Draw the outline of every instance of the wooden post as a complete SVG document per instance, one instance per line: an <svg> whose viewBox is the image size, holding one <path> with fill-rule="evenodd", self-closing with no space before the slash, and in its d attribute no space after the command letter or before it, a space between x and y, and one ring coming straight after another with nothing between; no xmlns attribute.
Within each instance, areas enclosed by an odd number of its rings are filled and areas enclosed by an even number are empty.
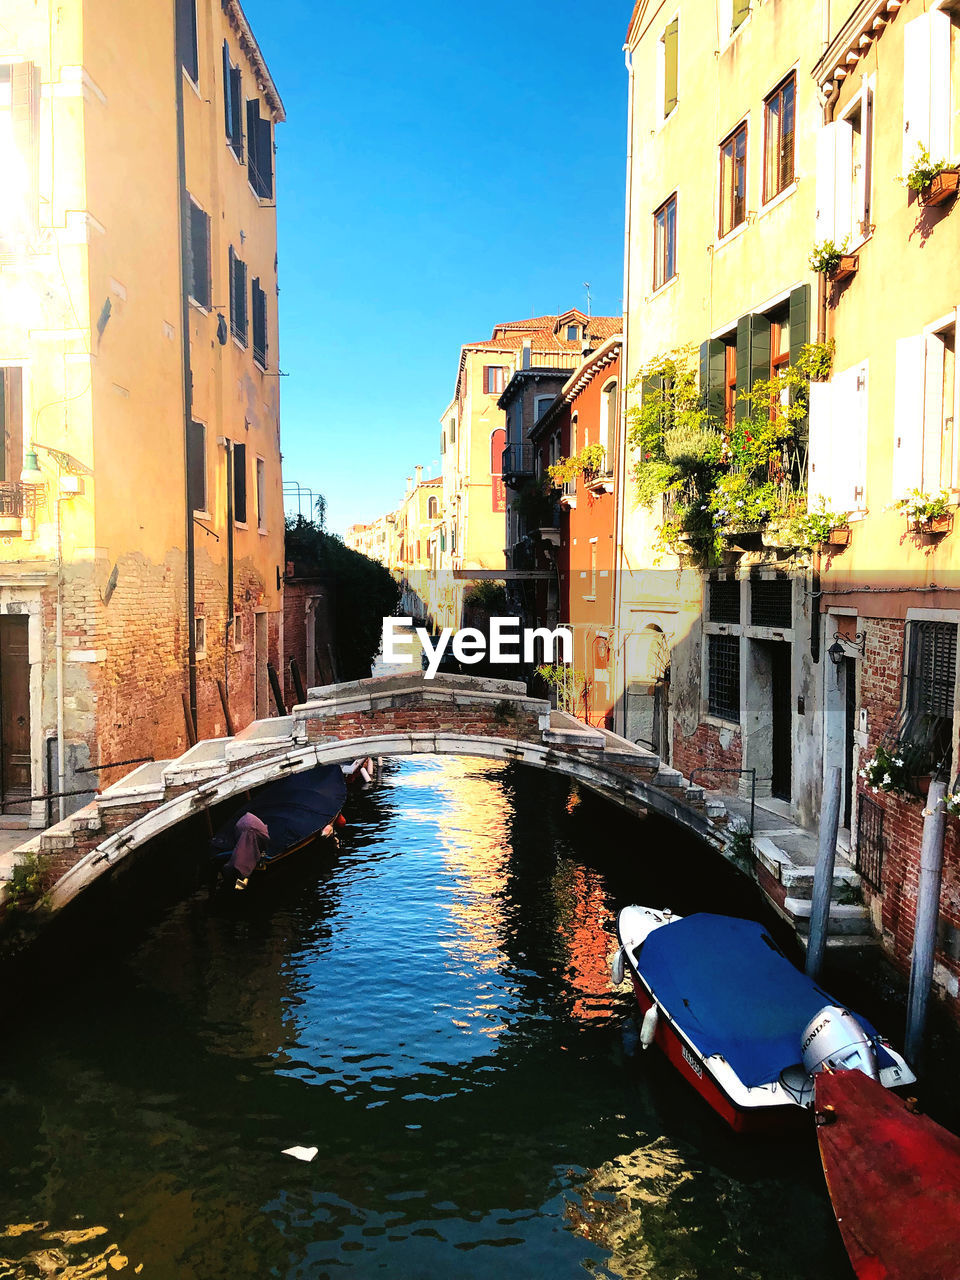
<svg viewBox="0 0 960 1280"><path fill-rule="evenodd" d="M943 803L947 784L934 778L929 785L923 829L908 999L907 1024L904 1052L912 1066L916 1066L921 1051L926 1021L927 1006L932 978L939 914L946 812Z"/></svg>
<svg viewBox="0 0 960 1280"><path fill-rule="evenodd" d="M828 929L841 799L841 769L835 766L828 769L821 807L818 856L815 870L811 909L810 930L806 960L806 974L814 979L818 977L822 964Z"/></svg>
<svg viewBox="0 0 960 1280"><path fill-rule="evenodd" d="M280 684L277 671L271 662L267 662L267 672L279 716L286 716L286 709Z"/></svg>
<svg viewBox="0 0 960 1280"><path fill-rule="evenodd" d="M197 734L192 713L190 700L187 694L183 693L182 698L185 720L187 738L190 746L196 745L197 741Z"/></svg>
<svg viewBox="0 0 960 1280"><path fill-rule="evenodd" d="M235 735L235 731L229 707L227 695L225 686L223 680L218 680L217 684L222 707L224 713L227 731L227 735L231 737Z"/></svg>
<svg viewBox="0 0 960 1280"><path fill-rule="evenodd" d="M291 658L289 662L289 668L298 703L301 704L306 703L307 697L301 676L298 663L296 658Z"/></svg>

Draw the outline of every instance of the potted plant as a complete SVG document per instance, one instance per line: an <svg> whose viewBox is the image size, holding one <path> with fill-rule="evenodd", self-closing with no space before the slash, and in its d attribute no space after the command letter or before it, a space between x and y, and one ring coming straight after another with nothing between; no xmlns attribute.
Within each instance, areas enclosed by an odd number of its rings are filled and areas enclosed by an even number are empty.
<svg viewBox="0 0 960 1280"><path fill-rule="evenodd" d="M902 753L894 753L881 744L876 749L873 756L865 762L858 774L875 794L879 791L911 794L911 775Z"/></svg>
<svg viewBox="0 0 960 1280"><path fill-rule="evenodd" d="M946 489L937 494L930 494L914 489L896 503L894 508L905 512L909 529L915 532L938 535L947 533L952 529L953 516L950 506L950 494Z"/></svg>
<svg viewBox="0 0 960 1280"><path fill-rule="evenodd" d="M815 243L808 260L812 269L832 281L841 281L853 275L858 267L858 255L845 252L850 241L848 237L839 245L831 239Z"/></svg>
<svg viewBox="0 0 960 1280"><path fill-rule="evenodd" d="M923 144L919 144L916 156L910 169L902 180L905 186L918 193L919 203L924 206L935 206L946 202L955 196L960 186L960 167L949 164L945 158L934 160L928 150Z"/></svg>
<svg viewBox="0 0 960 1280"><path fill-rule="evenodd" d="M790 523L796 545L811 551L821 546L838 549L842 549L849 545L852 535L849 523L850 512L837 513L827 508L825 499L821 497L816 508L794 516Z"/></svg>

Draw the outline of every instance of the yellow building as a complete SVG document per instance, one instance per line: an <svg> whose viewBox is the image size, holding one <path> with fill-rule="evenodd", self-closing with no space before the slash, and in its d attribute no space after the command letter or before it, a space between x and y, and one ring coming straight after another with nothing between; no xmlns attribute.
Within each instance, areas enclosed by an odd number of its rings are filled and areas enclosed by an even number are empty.
<svg viewBox="0 0 960 1280"><path fill-rule="evenodd" d="M119 6L109 0L6 0L0 20L0 375L3 436L0 475L0 812L44 821L46 806L23 797L102 786L118 775L108 769L79 770L148 755L171 756L183 750L190 731L209 737L226 731L218 681L222 683L236 727L268 712L267 662L282 660L283 515L280 478L274 126L284 118L282 104L238 0L182 0L164 5Z"/></svg>
<svg viewBox="0 0 960 1280"><path fill-rule="evenodd" d="M717 450L743 448L745 395L757 379L778 378L816 335L809 256L814 238L816 142L822 111L810 70L822 50L822 5L785 0L775 5L723 0L638 0L628 31L629 137L625 281L625 423L637 414L646 394L669 396L676 381L652 368L658 358L687 349L684 363L710 415ZM808 642L807 599L791 550L765 545L760 527L771 515L760 513L748 539L744 522L709 511L707 500L692 514L721 542L718 570L706 581L683 550L688 533L662 540L684 491L639 503L630 473L645 459L633 451L620 487L616 678L620 701L617 729L632 737L650 719L649 690L669 671L672 761L686 773L709 765L732 772L705 778L709 786L736 786L736 770L756 769L760 794L773 792L796 818L809 819L819 803L819 759L804 728L815 721L818 670ZM804 464L800 447L779 469L776 484L803 499ZM683 453L683 442L674 439L672 458Z"/></svg>

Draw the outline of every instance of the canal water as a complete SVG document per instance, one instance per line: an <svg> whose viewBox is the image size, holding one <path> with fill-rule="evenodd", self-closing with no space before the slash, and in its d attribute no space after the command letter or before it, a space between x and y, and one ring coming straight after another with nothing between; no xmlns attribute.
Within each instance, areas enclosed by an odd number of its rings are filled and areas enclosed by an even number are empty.
<svg viewBox="0 0 960 1280"><path fill-rule="evenodd" d="M424 758L387 762L380 786L348 800L349 829L339 850L319 849L252 890L219 903L200 888L110 946L111 920L97 920L97 954L65 956L66 991L5 1027L0 1052L0 1277L142 1275L147 1280L391 1277L406 1280L647 1277L657 1280L828 1280L851 1275L827 1199L812 1134L789 1142L746 1141L730 1135L655 1053L639 1053L632 995L608 980L616 911L629 901L754 914L761 909L750 888L712 852L652 817L640 822L542 773L477 760ZM319 1149L311 1163L283 1154L295 1145Z"/></svg>

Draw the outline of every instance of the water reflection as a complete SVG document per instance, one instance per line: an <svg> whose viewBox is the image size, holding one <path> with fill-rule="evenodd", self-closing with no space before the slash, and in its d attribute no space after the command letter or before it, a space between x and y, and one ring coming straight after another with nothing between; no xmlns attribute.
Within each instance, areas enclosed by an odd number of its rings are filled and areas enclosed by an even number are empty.
<svg viewBox="0 0 960 1280"><path fill-rule="evenodd" d="M736 1143L654 1055L630 1056L632 999L610 989L607 964L617 906L639 896L685 909L696 895L734 894L714 862L672 840L673 871L652 855L664 834L588 799L568 813L566 784L547 776L473 760L424 758L390 764L380 789L353 798L350 831L338 854L322 848L239 902L214 903L202 892L173 908L81 981L82 996L51 1004L0 1048L0 1169L0 1222L35 1228L2 1237L0 1276L71 1275L50 1266L84 1266L164 1278L369 1276L511 1278L596 1276L826 1278L848 1274L812 1148L756 1148ZM294 1144L319 1147L316 1161L302 1165L281 1153Z"/></svg>

